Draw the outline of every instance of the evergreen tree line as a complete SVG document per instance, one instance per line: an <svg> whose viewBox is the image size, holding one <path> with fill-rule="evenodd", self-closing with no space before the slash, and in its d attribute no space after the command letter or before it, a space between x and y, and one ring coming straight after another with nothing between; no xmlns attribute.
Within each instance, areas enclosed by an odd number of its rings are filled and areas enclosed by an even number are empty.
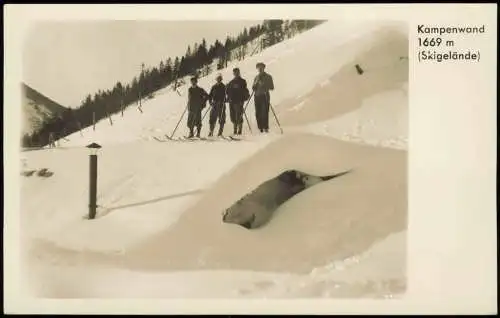
<svg viewBox="0 0 500 318"><path fill-rule="evenodd" d="M131 82L125 85L118 81L112 89L98 91L93 96L89 94L77 109L68 109L63 113L44 124L40 130L31 135L24 136L22 142L23 147L31 147L48 145L51 133L55 139L62 138L86 127L91 126L101 120L109 120L111 125L113 119L111 115L123 113L125 108L132 105L140 105L141 101L154 96L154 92L171 84L177 84L180 78L190 75L205 76L212 72L212 64L218 69L226 67L228 62L236 59L241 60L249 54L254 54L266 48L311 28L323 22L319 20L266 20L261 24L246 28L235 37L228 36L223 43L217 40L209 46L204 39L187 48L186 52L182 57L168 58L157 66L150 68L142 67L139 75L133 78ZM259 38L258 46L250 48L248 44Z"/></svg>

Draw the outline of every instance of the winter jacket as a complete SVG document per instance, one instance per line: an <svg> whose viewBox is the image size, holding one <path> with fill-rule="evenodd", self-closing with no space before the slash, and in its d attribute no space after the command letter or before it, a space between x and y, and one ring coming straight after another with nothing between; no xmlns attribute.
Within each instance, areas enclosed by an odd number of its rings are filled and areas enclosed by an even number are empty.
<svg viewBox="0 0 500 318"><path fill-rule="evenodd" d="M209 98L209 96L207 92L202 88L198 86L193 86L188 89L188 107L189 111L201 111L206 105L206 103Z"/></svg>
<svg viewBox="0 0 500 318"><path fill-rule="evenodd" d="M240 77L235 77L227 84L226 88L227 98L229 102L235 102L233 103L243 102L247 100L248 100L250 94L249 93L246 80Z"/></svg>
<svg viewBox="0 0 500 318"><path fill-rule="evenodd" d="M269 93L269 90L274 90L274 85L273 80L271 75L265 72L261 74L258 74L255 78L253 83L252 88L256 96L257 95L265 95Z"/></svg>
<svg viewBox="0 0 500 318"><path fill-rule="evenodd" d="M217 83L212 86L209 96L209 99L211 103L218 102L225 102L226 94L226 86L222 83Z"/></svg>

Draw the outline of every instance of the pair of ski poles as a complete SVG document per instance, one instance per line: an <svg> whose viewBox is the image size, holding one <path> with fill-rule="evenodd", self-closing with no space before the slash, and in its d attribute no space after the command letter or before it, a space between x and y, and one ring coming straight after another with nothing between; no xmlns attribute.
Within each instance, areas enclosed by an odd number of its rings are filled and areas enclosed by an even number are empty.
<svg viewBox="0 0 500 318"><path fill-rule="evenodd" d="M185 114L188 108L188 106L187 104L178 122L170 136L167 138L172 139L173 137L173 136L175 133ZM245 112L244 111L244 115L248 126L251 133L252 133L250 124ZM212 106L212 103L209 108L202 117L201 121L203 121L206 116L210 110ZM247 106L250 100L253 95L253 92L247 103ZM246 107L245 108L246 110Z"/></svg>
<svg viewBox="0 0 500 318"><path fill-rule="evenodd" d="M243 116L244 115L248 126L250 131L251 134L252 132L251 127L249 123L249 121L245 112L243 112ZM210 110L213 106L211 103L210 107L205 113L202 118L202 122ZM253 94L253 92L249 99L247 103L247 106L249 102ZM219 110L222 112L223 109ZM220 116L220 113L219 114Z"/></svg>
<svg viewBox="0 0 500 318"><path fill-rule="evenodd" d="M243 114L246 120L250 133L252 133L251 127L248 118L246 114L246 110L250 101L254 94L254 92L252 92L243 110ZM172 139L187 110L188 110L188 105L186 105L186 106L183 113L182 113L181 117L178 122L170 136L167 138ZM273 107L269 104L270 107L274 117L279 127L282 134L283 134L283 131L276 115ZM213 107L211 104L209 108L202 117L202 122L210 110L211 107Z"/></svg>
<svg viewBox="0 0 500 318"><path fill-rule="evenodd" d="M283 130L278 119L273 107L272 106L269 102L269 106L272 112L277 124L280 129L281 134L283 134ZM254 92L252 92L252 94L249 99L249 100L246 105L243 112L245 112L244 113L246 117L246 109L252 96L253 96ZM247 121L248 123L248 118Z"/></svg>

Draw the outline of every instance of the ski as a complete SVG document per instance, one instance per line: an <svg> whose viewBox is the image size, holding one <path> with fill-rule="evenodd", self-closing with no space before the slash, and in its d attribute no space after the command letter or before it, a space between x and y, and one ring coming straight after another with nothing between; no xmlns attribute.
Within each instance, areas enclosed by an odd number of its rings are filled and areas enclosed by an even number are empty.
<svg viewBox="0 0 500 318"><path fill-rule="evenodd" d="M211 137L213 141L232 141L232 139L227 136L224 136L220 135L222 136L217 136Z"/></svg>
<svg viewBox="0 0 500 318"><path fill-rule="evenodd" d="M221 136L223 135L219 136L209 137L207 138L212 140L210 141L235 141L229 136Z"/></svg>
<svg viewBox="0 0 500 318"><path fill-rule="evenodd" d="M222 141L225 140L221 137L223 136L207 136L206 139L206 141L213 142Z"/></svg>
<svg viewBox="0 0 500 318"><path fill-rule="evenodd" d="M182 137L184 139L182 140L191 141L202 141L208 139L205 137L193 137L186 136Z"/></svg>
<svg viewBox="0 0 500 318"><path fill-rule="evenodd" d="M167 142L171 141L174 142L178 142L183 141L183 139L178 137L172 138L165 136L161 137L153 136L153 139L160 142Z"/></svg>
<svg viewBox="0 0 500 318"><path fill-rule="evenodd" d="M189 142L205 140L207 139L204 137L191 137L185 136L172 138L168 137L164 136L166 137L160 138L155 136L154 139L160 142L166 142L170 141L177 142Z"/></svg>
<svg viewBox="0 0 500 318"><path fill-rule="evenodd" d="M159 142L170 142L168 141L177 142L188 142L205 141L209 142L224 141L242 141L241 137L231 136L223 136L201 137L192 137L186 136L171 138L164 136L166 137L161 137L153 136L153 139Z"/></svg>
<svg viewBox="0 0 500 318"><path fill-rule="evenodd" d="M172 141L166 138L163 138L155 136L153 136L153 139L159 142L163 142Z"/></svg>
<svg viewBox="0 0 500 318"><path fill-rule="evenodd" d="M153 139L157 141L162 142L166 141L167 140L163 140L158 137L154 136L153 135Z"/></svg>

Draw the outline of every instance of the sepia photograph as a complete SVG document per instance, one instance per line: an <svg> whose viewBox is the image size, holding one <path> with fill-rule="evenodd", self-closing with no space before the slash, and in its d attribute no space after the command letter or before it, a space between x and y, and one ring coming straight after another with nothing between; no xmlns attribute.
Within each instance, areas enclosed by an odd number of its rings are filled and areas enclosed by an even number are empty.
<svg viewBox="0 0 500 318"><path fill-rule="evenodd" d="M496 192L497 96L497 4L34 4L21 6L7 3L4 7L3 155L4 195L3 261L4 269L4 312L12 314L327 314L497 314L497 196Z"/></svg>
<svg viewBox="0 0 500 318"><path fill-rule="evenodd" d="M60 299L83 298L246 298L275 299L306 298L359 298L388 299L404 297L407 288L408 150L408 27L406 22L346 20L292 19L205 21L200 20L160 21L149 20L41 21L32 24L22 44L22 96L20 245L26 285L31 297Z"/></svg>

